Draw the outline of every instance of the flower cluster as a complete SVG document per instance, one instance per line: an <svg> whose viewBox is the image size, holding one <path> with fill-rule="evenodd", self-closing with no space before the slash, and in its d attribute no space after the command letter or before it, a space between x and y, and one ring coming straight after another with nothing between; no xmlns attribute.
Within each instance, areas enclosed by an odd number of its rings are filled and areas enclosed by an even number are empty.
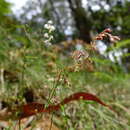
<svg viewBox="0 0 130 130"><path fill-rule="evenodd" d="M77 50L73 52L72 57L75 61L79 61L79 63L82 59L83 61L83 58L88 58L89 56L89 54L84 52L84 51Z"/></svg>
<svg viewBox="0 0 130 130"><path fill-rule="evenodd" d="M117 36L113 36L112 34L109 34L113 31L109 28L106 29L100 33L95 37L95 40L103 40L103 39L108 37L111 43L114 43L120 40L121 39Z"/></svg>
<svg viewBox="0 0 130 130"><path fill-rule="evenodd" d="M80 70L85 69L88 71L92 71L91 72L94 70L93 63L89 56L89 54L85 51L81 50L77 50L73 52L72 55L73 60L74 58L75 64L73 67L73 68L75 72Z"/></svg>
<svg viewBox="0 0 130 130"><path fill-rule="evenodd" d="M51 42L53 39L54 38L52 34L54 32L55 28L53 25L53 23L50 19L44 26L44 28L46 31L44 34L44 40L45 38L44 42L46 46L50 46L51 44Z"/></svg>
<svg viewBox="0 0 130 130"><path fill-rule="evenodd" d="M54 25L53 27L53 23L50 19L47 23L47 24L44 25L44 28L48 30L49 32L50 33L54 31L55 29Z"/></svg>

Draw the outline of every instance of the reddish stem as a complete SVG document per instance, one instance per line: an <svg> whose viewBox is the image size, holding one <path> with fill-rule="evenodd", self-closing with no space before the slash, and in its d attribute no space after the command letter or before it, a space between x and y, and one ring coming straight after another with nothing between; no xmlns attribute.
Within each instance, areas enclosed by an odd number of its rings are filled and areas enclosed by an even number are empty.
<svg viewBox="0 0 130 130"><path fill-rule="evenodd" d="M22 110L21 112L20 119L31 116L32 115L34 115L38 113L45 112L50 112L58 110L62 107L60 106L68 103L71 101L76 100L81 100L79 99L85 100L89 100L94 101L104 106L109 108L110 110L115 111L111 108L112 107L108 105L101 101L99 98L92 94L83 92L77 92L79 93L75 93L64 99L63 101L56 105L51 105L46 108L44 104L37 103L35 102L27 104L22 106Z"/></svg>

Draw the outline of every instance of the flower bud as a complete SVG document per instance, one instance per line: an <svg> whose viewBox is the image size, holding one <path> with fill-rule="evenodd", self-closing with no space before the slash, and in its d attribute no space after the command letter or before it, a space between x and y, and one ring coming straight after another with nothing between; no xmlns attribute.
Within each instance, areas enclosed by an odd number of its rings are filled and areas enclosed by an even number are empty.
<svg viewBox="0 0 130 130"><path fill-rule="evenodd" d="M108 28L103 31L109 33L113 31L109 28Z"/></svg>

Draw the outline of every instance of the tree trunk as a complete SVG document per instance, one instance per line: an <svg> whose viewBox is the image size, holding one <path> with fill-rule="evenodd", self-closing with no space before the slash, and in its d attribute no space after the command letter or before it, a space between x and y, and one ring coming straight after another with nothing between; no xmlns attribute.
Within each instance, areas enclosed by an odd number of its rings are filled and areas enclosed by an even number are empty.
<svg viewBox="0 0 130 130"><path fill-rule="evenodd" d="M86 12L82 6L81 1L82 0L67 0L69 4L69 6L72 12L72 14L74 18L76 27L79 33L79 38L87 42L88 43L90 43L91 39L91 37L90 33L92 25L90 20L91 19L87 17Z"/></svg>

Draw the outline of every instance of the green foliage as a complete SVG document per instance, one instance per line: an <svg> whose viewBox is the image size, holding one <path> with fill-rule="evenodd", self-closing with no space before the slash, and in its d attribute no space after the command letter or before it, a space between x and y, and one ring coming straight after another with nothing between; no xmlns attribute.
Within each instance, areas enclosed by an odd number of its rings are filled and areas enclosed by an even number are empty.
<svg viewBox="0 0 130 130"><path fill-rule="evenodd" d="M10 4L4 0L0 0L0 17L1 17L7 14L11 11L10 8Z"/></svg>
<svg viewBox="0 0 130 130"><path fill-rule="evenodd" d="M130 39L125 39L125 40L118 42L118 44L113 48L116 49L127 48L127 45L128 47L130 43Z"/></svg>
<svg viewBox="0 0 130 130"><path fill-rule="evenodd" d="M11 12L10 5L11 7L11 4L4 0L0 0L0 17L1 21L0 19L0 25L2 25L2 26L6 24L4 23L8 21L8 24L10 20L7 15Z"/></svg>

